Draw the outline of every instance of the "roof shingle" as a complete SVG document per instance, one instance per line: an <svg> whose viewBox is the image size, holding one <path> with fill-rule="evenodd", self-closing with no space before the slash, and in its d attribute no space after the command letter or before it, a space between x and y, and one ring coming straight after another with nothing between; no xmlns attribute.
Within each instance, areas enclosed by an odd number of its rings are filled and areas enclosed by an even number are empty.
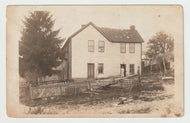
<svg viewBox="0 0 190 123"><path fill-rule="evenodd" d="M99 32L107 39L112 42L119 43L123 43L121 42L125 43L132 42L136 43L140 43L144 42L142 38L138 32L134 29L116 29L101 27L96 27Z"/></svg>
<svg viewBox="0 0 190 123"><path fill-rule="evenodd" d="M134 25L131 26L130 29L115 29L111 28L99 27L94 24L91 22L87 23L89 24L83 25L82 26L78 31L71 35L68 39L69 40L79 33L83 30L90 25L92 26L104 36L108 41L116 43L140 43L144 42L144 41L140 35L137 30L136 30Z"/></svg>

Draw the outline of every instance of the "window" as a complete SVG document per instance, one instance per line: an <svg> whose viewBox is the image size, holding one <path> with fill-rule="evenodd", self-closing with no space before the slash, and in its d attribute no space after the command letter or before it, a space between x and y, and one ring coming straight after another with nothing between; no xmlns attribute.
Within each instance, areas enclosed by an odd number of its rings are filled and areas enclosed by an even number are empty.
<svg viewBox="0 0 190 123"><path fill-rule="evenodd" d="M98 51L100 52L104 52L104 49L105 45L104 41L99 41L99 45L98 43L99 47L98 45Z"/></svg>
<svg viewBox="0 0 190 123"><path fill-rule="evenodd" d="M129 52L131 53L135 53L135 43L129 43Z"/></svg>
<svg viewBox="0 0 190 123"><path fill-rule="evenodd" d="M121 43L120 46L120 52L122 53L126 53L126 44L125 43Z"/></svg>
<svg viewBox="0 0 190 123"><path fill-rule="evenodd" d="M98 66L98 72L99 74L103 74L103 63L99 63Z"/></svg>
<svg viewBox="0 0 190 123"><path fill-rule="evenodd" d="M134 74L134 64L130 64L130 74Z"/></svg>
<svg viewBox="0 0 190 123"><path fill-rule="evenodd" d="M90 52L94 52L94 41L93 40L89 40L88 43L88 51Z"/></svg>

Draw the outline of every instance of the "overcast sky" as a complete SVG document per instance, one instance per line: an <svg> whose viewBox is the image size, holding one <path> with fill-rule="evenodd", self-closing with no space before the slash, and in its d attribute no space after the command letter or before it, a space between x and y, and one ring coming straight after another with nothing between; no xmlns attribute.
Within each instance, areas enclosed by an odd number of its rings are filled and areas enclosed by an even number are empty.
<svg viewBox="0 0 190 123"><path fill-rule="evenodd" d="M37 10L41 10L50 11L54 18L56 18L55 25L55 29L62 28L59 36L66 38L76 31L80 28L82 24L86 24L91 21L96 25L102 27L118 28L125 29L129 29L130 25L135 25L135 27L145 41L143 44L143 50L146 50L146 43L156 32L163 31L174 37L174 40L181 40L182 38L183 21L182 18L183 14L182 13L182 8L179 6L9 6L7 9L7 31L9 35L9 40L19 41L21 35L20 32L22 24L22 19L30 14L27 13Z"/></svg>

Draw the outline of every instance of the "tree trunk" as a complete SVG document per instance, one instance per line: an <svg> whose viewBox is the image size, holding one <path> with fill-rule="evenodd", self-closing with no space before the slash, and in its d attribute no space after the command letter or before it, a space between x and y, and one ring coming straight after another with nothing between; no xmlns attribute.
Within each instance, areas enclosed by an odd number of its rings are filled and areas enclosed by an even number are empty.
<svg viewBox="0 0 190 123"><path fill-rule="evenodd" d="M35 78L36 80L35 85L39 84L38 83L38 78L36 74Z"/></svg>
<svg viewBox="0 0 190 123"><path fill-rule="evenodd" d="M161 77L162 75L162 70L161 63L159 63L160 75Z"/></svg>
<svg viewBox="0 0 190 123"><path fill-rule="evenodd" d="M41 71L38 71L38 85L40 85L42 81L42 78Z"/></svg>
<svg viewBox="0 0 190 123"><path fill-rule="evenodd" d="M35 85L38 85L38 73L37 75L38 72L36 68L34 75L35 75L36 82L35 80Z"/></svg>
<svg viewBox="0 0 190 123"><path fill-rule="evenodd" d="M164 71L163 72L163 73L165 77L166 71L166 66L164 57L162 58L163 62Z"/></svg>
<svg viewBox="0 0 190 123"><path fill-rule="evenodd" d="M150 72L152 75L152 60L150 60Z"/></svg>

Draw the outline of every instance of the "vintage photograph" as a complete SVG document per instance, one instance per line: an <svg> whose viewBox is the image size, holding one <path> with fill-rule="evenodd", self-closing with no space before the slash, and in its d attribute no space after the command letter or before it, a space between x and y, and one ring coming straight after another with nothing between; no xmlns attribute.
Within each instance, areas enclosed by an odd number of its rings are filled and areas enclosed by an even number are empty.
<svg viewBox="0 0 190 123"><path fill-rule="evenodd" d="M115 6L103 5L88 5L68 6L7 6L6 20L7 48L7 114L11 117L181 117L184 115L183 72L183 8L178 5L120 5Z"/></svg>

